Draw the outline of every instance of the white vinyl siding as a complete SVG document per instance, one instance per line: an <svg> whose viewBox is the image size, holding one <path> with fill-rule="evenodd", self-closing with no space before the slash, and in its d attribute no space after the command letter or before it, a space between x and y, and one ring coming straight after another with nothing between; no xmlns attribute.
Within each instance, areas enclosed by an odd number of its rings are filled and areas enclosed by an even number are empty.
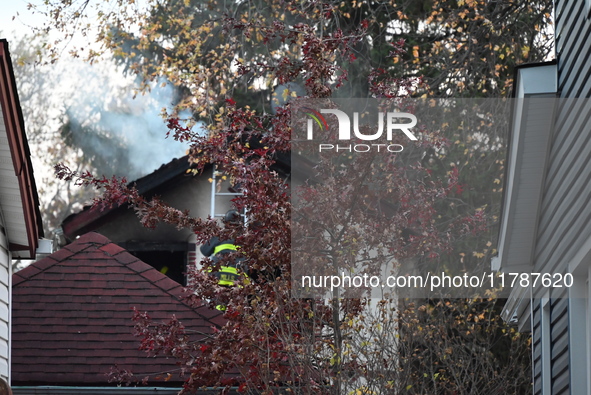
<svg viewBox="0 0 591 395"><path fill-rule="evenodd" d="M9 370L10 330L10 290L11 258L8 249L8 242L5 233L5 229L3 225L1 215L0 218L0 376L9 382Z"/></svg>

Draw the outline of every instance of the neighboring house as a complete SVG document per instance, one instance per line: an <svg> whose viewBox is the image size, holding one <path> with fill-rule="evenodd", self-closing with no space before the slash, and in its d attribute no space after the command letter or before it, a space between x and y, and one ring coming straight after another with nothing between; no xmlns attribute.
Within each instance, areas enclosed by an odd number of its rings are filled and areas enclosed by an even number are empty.
<svg viewBox="0 0 591 395"><path fill-rule="evenodd" d="M557 62L518 68L515 89L517 102L509 150L506 183L499 244L499 255L492 266L508 273L549 273L553 280L561 277L569 280L556 283L562 287L514 287L505 307L505 319L516 320L521 330L531 331L533 352L533 394L591 394L591 295L589 278L591 273L591 112L591 0L556 0L555 4Z"/></svg>
<svg viewBox="0 0 591 395"><path fill-rule="evenodd" d="M187 264L195 261L195 235L188 229L178 230L172 225L160 224L154 229L148 229L142 226L133 210L121 206L101 211L87 207L79 213L70 215L62 222L62 228L66 242L72 242L79 236L91 231L99 232L131 253L181 284L186 285L185 276ZM213 172L210 168L207 174L194 176L190 171L191 167L187 156L172 161L152 173L133 182L142 195L149 197L157 195L171 206L184 210L189 210L194 217L207 217L210 213L209 205L211 192L211 184L208 180Z"/></svg>
<svg viewBox="0 0 591 395"><path fill-rule="evenodd" d="M9 380L10 376L10 323L11 307L10 294L12 269L11 264L12 258L34 259L43 232L37 194L25 131L23 118L17 92L14 74L6 40L0 38L0 203L0 377Z"/></svg>
<svg viewBox="0 0 591 395"><path fill-rule="evenodd" d="M204 338L225 321L219 311L205 307L193 307L186 303L183 287L98 233L92 232L82 236L60 250L13 275L13 332L12 385L15 394L172 394L178 392L184 381L179 376L175 358L169 359L163 356L151 357L139 349L140 339L134 336L132 316L134 307L158 321L167 321L174 315L193 333L199 333L199 338ZM108 384L106 375L115 364L122 369L129 369L141 379L147 374L161 372L162 379L149 381L150 388L121 389ZM172 375L166 380L168 371Z"/></svg>
<svg viewBox="0 0 591 395"><path fill-rule="evenodd" d="M188 229L177 230L175 226L166 224L158 224L155 229L149 229L142 226L135 212L124 205L102 211L88 207L78 213L70 215L62 223L63 234L67 242L72 242L79 236L93 230L104 235L142 260L181 284L186 285L185 273L188 265L193 265L200 261L201 256L197 249L195 233ZM217 181L213 181L213 166L209 166L200 174L192 174L188 156L173 160L152 173L132 182L143 196L148 197L157 196L170 205L180 210L189 210L191 216L198 218L207 218L207 216L221 216L231 208L231 200L237 194L228 182L218 185ZM289 155L280 155L273 169L288 177L290 172Z"/></svg>

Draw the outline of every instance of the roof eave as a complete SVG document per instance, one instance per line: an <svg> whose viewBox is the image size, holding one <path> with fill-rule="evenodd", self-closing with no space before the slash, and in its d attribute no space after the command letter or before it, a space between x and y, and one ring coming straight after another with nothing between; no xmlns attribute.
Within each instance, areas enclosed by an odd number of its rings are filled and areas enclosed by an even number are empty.
<svg viewBox="0 0 591 395"><path fill-rule="evenodd" d="M43 236L43 230L38 198L28 144L25 133L24 121L18 96L14 74L6 39L0 39L0 102L4 116L7 138L13 164L15 177L15 183L18 183L19 197L22 203L22 212L26 234L26 240L19 240L11 239L10 235L17 233L18 229L11 229L11 224L6 224L7 232L9 238L11 251L14 257L34 258L38 246L39 238Z"/></svg>
<svg viewBox="0 0 591 395"><path fill-rule="evenodd" d="M499 236L498 258L494 261L495 268L503 272L529 272L533 270L537 230L554 121L554 104L557 92L557 69L555 61L546 63L522 66L516 69L516 73L514 89L515 105L508 147L506 173ZM502 315L507 321L516 316L523 317L524 299L529 295L520 289L513 289ZM529 105L536 110L538 105L548 106L548 110L542 116L547 118L537 119L543 126L538 128L529 128L524 115ZM530 99L529 104L525 99Z"/></svg>

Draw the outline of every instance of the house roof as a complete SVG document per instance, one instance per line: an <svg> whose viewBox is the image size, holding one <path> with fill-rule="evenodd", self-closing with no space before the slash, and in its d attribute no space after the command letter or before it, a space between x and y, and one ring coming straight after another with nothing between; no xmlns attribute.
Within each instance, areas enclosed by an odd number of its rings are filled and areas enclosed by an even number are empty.
<svg viewBox="0 0 591 395"><path fill-rule="evenodd" d="M6 40L0 38L0 205L10 249L13 253L13 257L34 258L39 238L43 236L43 231L38 198L28 144L25 133L24 122L16 87L13 68Z"/></svg>
<svg viewBox="0 0 591 395"><path fill-rule="evenodd" d="M206 334L211 333L214 326L224 325L220 312L203 307L193 309L183 300L184 290L180 285L146 264L98 233L88 233L55 253L13 274L12 357L12 385L107 385L106 375L115 364L120 368L130 370L142 378L142 374L171 371L176 368L174 361L159 357L148 357L144 351L137 350L141 340L133 336L132 308L147 312L152 319L166 321L174 314L187 328ZM177 385L182 381L175 373L166 384Z"/></svg>

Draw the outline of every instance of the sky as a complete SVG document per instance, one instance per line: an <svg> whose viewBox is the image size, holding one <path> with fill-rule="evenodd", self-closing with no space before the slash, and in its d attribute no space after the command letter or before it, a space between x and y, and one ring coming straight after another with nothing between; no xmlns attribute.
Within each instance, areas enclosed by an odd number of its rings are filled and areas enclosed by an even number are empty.
<svg viewBox="0 0 591 395"><path fill-rule="evenodd" d="M118 94L119 104L132 109L133 116L123 117L106 108L113 108L113 97L106 88L117 86L129 86L132 77L123 77L121 72L107 63L95 67L78 60L73 60L65 55L52 70L60 82L58 87L72 96L86 89L79 102L80 106L91 102L96 112L101 113L99 121L94 123L111 129L128 141L142 141L142 144L129 145L135 150L130 150L129 155L137 157L133 162L138 164L140 170L121 175L126 176L149 173L175 157L184 156L187 146L169 139L163 140L167 130L160 114L161 108L171 106L172 89L169 85L162 87L162 80L148 97L139 95L133 100L134 94L131 90ZM15 52L16 37L32 33L32 26L41 27L44 21L43 16L28 9L29 0L0 0L3 4L0 13L0 37L8 40L11 53ZM70 112L80 114L82 118L87 118L83 112L78 111L75 102ZM154 163L146 163L145 158L151 158ZM56 103L56 107L63 108L64 103ZM91 91L87 91L93 86L98 87ZM40 0L32 0L33 4ZM83 86L75 87L83 82ZM65 74L64 69L70 71Z"/></svg>
<svg viewBox="0 0 591 395"><path fill-rule="evenodd" d="M124 176L131 181L155 170L167 163L186 154L187 144L164 138L168 129L160 114L163 107L170 108L173 95L171 86L160 81L148 95L135 95L133 88L134 76L126 76L110 61L101 61L94 65L64 55L53 65L34 65L28 69L35 73L37 78L26 79L18 89L25 118L25 126L31 150L31 158L42 207L49 206L55 194L63 195L60 191L60 183L54 183L53 166L58 159L47 155L48 149L43 144L54 144L52 139L50 143L44 143L44 134L36 145L32 140L32 130L39 131L38 125L28 121L27 115L29 108L34 119L36 114L43 113L41 122L43 133L58 133L66 118L75 129L90 125L104 135L106 130L109 137L101 140L89 133L78 132L76 139L81 147L90 147L109 163L116 154L111 143L118 140L127 147L125 154L129 161L128 165L116 168L117 176ZM17 69L16 56L19 51L15 44L23 42L17 38L33 33L33 27L43 27L44 17L28 10L28 2L41 3L42 0L0 0L0 38L7 39L15 70ZM40 93L29 102L25 102L24 85L39 86ZM112 170L97 170L97 175L103 174L110 177ZM36 105L41 100L43 108L40 112ZM89 148L82 148L81 152L88 154ZM15 72L17 80L19 86L19 74ZM77 202L84 205L88 202Z"/></svg>
<svg viewBox="0 0 591 395"><path fill-rule="evenodd" d="M27 9L27 5L31 1L23 0L1 0L2 4L0 14L0 25L1 37L7 39L10 44L12 34L13 32L19 35L25 34L31 31L31 26L40 26L43 21L42 15L33 15L31 11Z"/></svg>

